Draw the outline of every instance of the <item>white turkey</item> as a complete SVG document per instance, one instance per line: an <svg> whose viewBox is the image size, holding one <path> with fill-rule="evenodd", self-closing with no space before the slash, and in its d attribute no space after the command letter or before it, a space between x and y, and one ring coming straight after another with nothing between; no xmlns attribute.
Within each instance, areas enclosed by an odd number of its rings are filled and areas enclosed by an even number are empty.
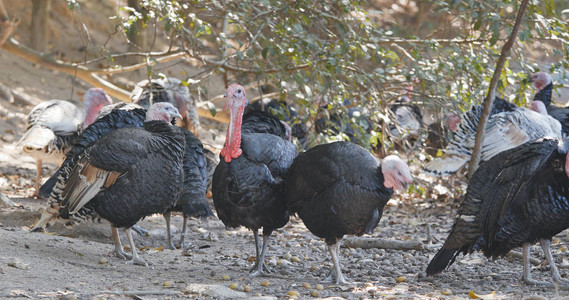
<svg viewBox="0 0 569 300"><path fill-rule="evenodd" d="M52 163L59 165L63 162L66 154L71 148L83 129L92 123L103 106L112 104L112 99L100 88L91 88L84 94L84 110L80 109L70 102L62 100L51 100L43 102L34 107L28 115L27 122L26 131L17 144L20 149L25 153L32 157L36 160L36 177L34 197L38 195L42 173L42 166L43 162Z"/></svg>
<svg viewBox="0 0 569 300"><path fill-rule="evenodd" d="M199 136L197 130L200 125L197 104L194 97L191 96L189 88L176 78L170 78L163 76L161 78L149 80L144 80L137 83L130 96L131 100L135 103L147 108L152 104L159 102L167 102L173 104L179 111L182 116L183 127L191 131L197 136Z"/></svg>
<svg viewBox="0 0 569 300"><path fill-rule="evenodd" d="M529 141L547 136L552 137L561 137L561 126L559 122L550 116L510 104L498 97L495 101L500 106L494 105L495 110L503 106L514 110L491 114L486 125L484 139L481 151L481 160L486 161L501 152L515 147ZM462 115L459 128L454 134L453 139L445 149L443 155L426 164L425 170L432 175L451 175L460 169L469 161L475 142L475 136L483 106L475 106L470 110Z"/></svg>
<svg viewBox="0 0 569 300"><path fill-rule="evenodd" d="M548 73L542 72L537 72L530 77L531 81L533 82L535 87L538 91L534 97L534 102L542 102L547 110L547 113L551 116L556 119L561 123L563 136L569 136L569 108L556 105L551 103L552 100L553 84L551 77Z"/></svg>

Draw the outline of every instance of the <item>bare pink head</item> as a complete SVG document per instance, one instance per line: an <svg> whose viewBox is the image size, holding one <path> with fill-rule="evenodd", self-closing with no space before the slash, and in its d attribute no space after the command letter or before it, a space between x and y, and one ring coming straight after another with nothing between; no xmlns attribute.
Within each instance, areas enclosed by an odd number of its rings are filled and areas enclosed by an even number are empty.
<svg viewBox="0 0 569 300"><path fill-rule="evenodd" d="M539 72L532 74L530 78L534 85L537 90L541 90L552 82L551 76L548 73L544 72Z"/></svg>
<svg viewBox="0 0 569 300"><path fill-rule="evenodd" d="M227 132L226 139L223 149L221 151L221 155L228 164L233 159L238 157L243 153L240 147L241 143L241 127L244 110L248 102L246 97L245 90L241 85L233 84L228 87L226 95L227 99L224 109L228 109L230 113L230 121Z"/></svg>
<svg viewBox="0 0 569 300"><path fill-rule="evenodd" d="M531 102L531 110L540 113L544 115L548 115L548 113L545 105L542 101L536 100Z"/></svg>
<svg viewBox="0 0 569 300"><path fill-rule="evenodd" d="M410 170L407 164L398 157L394 155L390 155L385 157L381 163L381 167L384 178L384 186L387 188L391 188L395 190L401 190L408 184L412 183L413 181Z"/></svg>
<svg viewBox="0 0 569 300"><path fill-rule="evenodd" d="M160 102L154 104L149 107L146 113L146 121L150 121L155 120L164 121L170 124L176 118L182 118L178 110L175 106L170 103L164 102Z"/></svg>
<svg viewBox="0 0 569 300"><path fill-rule="evenodd" d="M87 127L95 121L99 112L103 106L113 104L111 97L107 95L105 91L101 88L89 88L84 95L85 119L83 128Z"/></svg>
<svg viewBox="0 0 569 300"><path fill-rule="evenodd" d="M461 121L460 117L455 114L450 114L448 115L447 116L448 127L452 132L456 132L458 129L458 127L461 122Z"/></svg>

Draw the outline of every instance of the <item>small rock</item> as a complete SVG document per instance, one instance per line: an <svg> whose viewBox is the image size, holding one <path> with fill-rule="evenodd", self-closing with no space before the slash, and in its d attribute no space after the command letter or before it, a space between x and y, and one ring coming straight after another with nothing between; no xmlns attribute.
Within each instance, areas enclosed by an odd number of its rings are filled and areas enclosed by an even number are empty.
<svg viewBox="0 0 569 300"><path fill-rule="evenodd" d="M317 290L323 290L324 288L322 284L318 284L315 286Z"/></svg>
<svg viewBox="0 0 569 300"><path fill-rule="evenodd" d="M266 286L265 287L270 285L270 282L268 281L263 281L259 284L262 286Z"/></svg>
<svg viewBox="0 0 569 300"><path fill-rule="evenodd" d="M237 288L237 284L235 283L231 283L229 286L230 289L235 290Z"/></svg>
<svg viewBox="0 0 569 300"><path fill-rule="evenodd" d="M447 295L447 296L452 294L452 291L451 290L447 288L443 288L441 291L442 296L443 295Z"/></svg>
<svg viewBox="0 0 569 300"><path fill-rule="evenodd" d="M250 292L251 290L251 289L250 285L245 285L243 289L245 293L246 292Z"/></svg>
<svg viewBox="0 0 569 300"><path fill-rule="evenodd" d="M400 283L405 281L406 279L406 277L404 276L400 276L396 278L396 282Z"/></svg>

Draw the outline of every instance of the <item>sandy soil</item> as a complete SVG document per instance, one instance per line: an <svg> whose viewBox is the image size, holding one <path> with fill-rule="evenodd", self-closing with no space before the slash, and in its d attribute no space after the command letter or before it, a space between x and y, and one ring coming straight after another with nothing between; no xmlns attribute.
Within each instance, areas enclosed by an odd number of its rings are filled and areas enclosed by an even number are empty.
<svg viewBox="0 0 569 300"><path fill-rule="evenodd" d="M70 76L36 66L0 50L0 84L23 95L12 102L0 96L0 191L11 198L18 206L0 210L0 298L90 298L97 299L130 297L138 299L186 298L250 298L256 296L286 298L295 290L301 298L322 297L369 298L468 298L471 290L479 294L488 294L496 290L496 299L569 297L569 292L547 287L532 287L521 284L521 267L519 259L505 258L492 262L478 254L459 258L449 270L440 276L425 278L424 269L438 248L428 243L428 227L432 228L432 244L441 243L450 227L457 203L450 198L414 195L395 196L386 208L384 216L372 237L404 241L415 240L426 243L425 250L399 250L342 248L342 270L353 284L339 286L321 283L329 271L331 262L324 242L310 234L296 217L284 228L275 232L268 252L268 263L274 274L261 278L248 278L247 273L254 251L252 234L244 229L227 231L219 220L192 220L189 229L191 246L185 250L162 250L166 242L164 220L159 216L148 217L139 224L150 231L148 236L134 236L142 257L150 263L149 267L127 265L121 260L107 254L112 248L108 224L87 222L76 225L58 223L48 228L46 233L28 233L28 229L38 218L45 201L30 198L35 174L35 164L31 158L20 155L15 146L24 129L26 115L32 106L43 100L55 98L68 99L72 93L76 103L88 86ZM66 57L81 57L80 42L73 38L72 16L57 5L53 13L61 17L50 23L52 27L61 26L66 30L54 30L52 50ZM91 36L100 43L110 29L98 24L96 16L83 9L82 21L95 31ZM558 262L568 266L566 257L568 236L564 232L554 240L553 251ZM549 281L549 270L537 265L533 270L534 278ZM16 37L27 42L29 25L24 21ZM29 14L29 7L13 1L15 14ZM175 74L191 70L188 66L161 66ZM181 216L174 216L176 242L179 238ZM126 74L125 81L137 81L143 74ZM54 166L46 166L43 171L46 176L54 171ZM534 257L544 258L538 247L534 247ZM124 45L114 41L113 49L123 49ZM103 11L110 14L117 7L109 6ZM214 144L209 133L203 131L203 136ZM562 276L567 277L569 273L564 267ZM450 291L451 295L443 295L443 289Z"/></svg>

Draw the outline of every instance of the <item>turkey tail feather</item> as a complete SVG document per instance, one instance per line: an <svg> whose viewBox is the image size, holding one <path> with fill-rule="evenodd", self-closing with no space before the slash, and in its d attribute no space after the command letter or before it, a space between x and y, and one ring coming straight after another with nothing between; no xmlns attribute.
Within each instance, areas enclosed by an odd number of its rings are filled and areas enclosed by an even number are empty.
<svg viewBox="0 0 569 300"><path fill-rule="evenodd" d="M426 270L428 276L434 275L442 272L453 263L457 255L459 250L458 248L454 249L449 249L441 248L436 254L430 262Z"/></svg>
<svg viewBox="0 0 569 300"><path fill-rule="evenodd" d="M456 172L465 165L469 158L455 154L444 154L443 156L434 160L430 162L425 165L424 170L429 174L437 176L450 175Z"/></svg>

